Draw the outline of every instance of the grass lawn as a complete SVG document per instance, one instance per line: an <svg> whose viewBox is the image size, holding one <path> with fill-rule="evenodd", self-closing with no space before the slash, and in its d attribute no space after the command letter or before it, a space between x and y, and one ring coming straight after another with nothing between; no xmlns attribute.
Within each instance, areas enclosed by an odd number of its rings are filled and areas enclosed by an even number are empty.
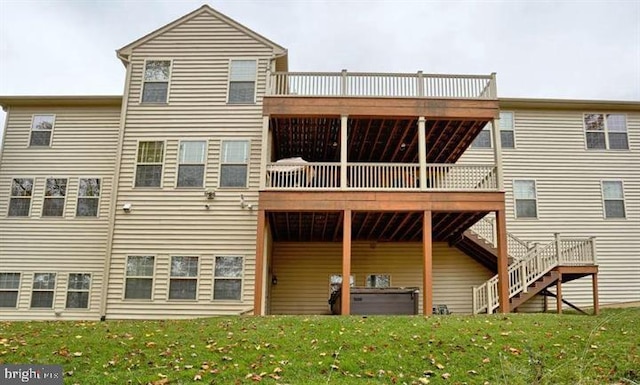
<svg viewBox="0 0 640 385"><path fill-rule="evenodd" d="M65 374L65 384L178 384L187 383L226 384L477 384L640 384L640 308L605 310L601 316L538 314L519 314L483 316L385 317L276 316L260 317L244 316L175 321L38 322L0 322L0 363L62 364Z"/></svg>

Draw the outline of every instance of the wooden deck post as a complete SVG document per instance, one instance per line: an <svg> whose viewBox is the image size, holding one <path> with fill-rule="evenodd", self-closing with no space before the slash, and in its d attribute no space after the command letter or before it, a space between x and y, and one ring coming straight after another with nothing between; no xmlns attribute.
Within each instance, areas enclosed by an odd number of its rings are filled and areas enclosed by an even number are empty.
<svg viewBox="0 0 640 385"><path fill-rule="evenodd" d="M507 235L505 209L496 211L496 225L498 261L498 283L499 305L499 311L502 313L509 313L510 309L509 298L509 280L508 265L507 242Z"/></svg>
<svg viewBox="0 0 640 385"><path fill-rule="evenodd" d="M351 231L352 213L350 209L345 209L343 217L343 243L342 264L341 309L341 315L350 315L350 287L351 265Z"/></svg>
<svg viewBox="0 0 640 385"><path fill-rule="evenodd" d="M598 287L598 280L597 273L594 273L592 276L593 301L593 307L594 305L593 311L593 315L598 315L599 313L599 308Z"/></svg>
<svg viewBox="0 0 640 385"><path fill-rule="evenodd" d="M558 280L556 286L557 295L556 298L556 308L557 314L562 314L562 274L560 271L558 278Z"/></svg>
<svg viewBox="0 0 640 385"><path fill-rule="evenodd" d="M418 120L418 132L419 148L418 146L419 154L419 174L420 190L426 190L427 186L426 157L426 140L425 121L425 117L421 116Z"/></svg>
<svg viewBox="0 0 640 385"><path fill-rule="evenodd" d="M262 138L261 149L261 163L260 168L259 189L264 190L266 186L267 163L270 161L269 156L270 145L269 140L269 116L263 116Z"/></svg>
<svg viewBox="0 0 640 385"><path fill-rule="evenodd" d="M499 119L493 119L492 124L492 132L494 152L494 161L496 169L496 173L497 185L499 191L504 191L503 172L502 162L502 158L501 137L499 124L500 120Z"/></svg>
<svg viewBox="0 0 640 385"><path fill-rule="evenodd" d="M258 210L257 217L256 253L254 288L254 315L264 315L263 305L264 287L264 266L265 252L264 248L265 240L265 224L266 222L265 217L266 215L264 210Z"/></svg>
<svg viewBox="0 0 640 385"><path fill-rule="evenodd" d="M423 315L428 315L432 314L433 301L432 280L432 215L431 211L424 211L423 214Z"/></svg>
<svg viewBox="0 0 640 385"><path fill-rule="evenodd" d="M347 171L348 149L348 116L346 115L341 115L340 138L340 187L343 191L347 189Z"/></svg>

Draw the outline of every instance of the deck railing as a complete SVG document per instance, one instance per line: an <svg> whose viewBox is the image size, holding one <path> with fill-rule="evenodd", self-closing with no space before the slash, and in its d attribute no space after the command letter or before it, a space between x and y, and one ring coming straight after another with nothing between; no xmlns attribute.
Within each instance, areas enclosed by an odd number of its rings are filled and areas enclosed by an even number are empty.
<svg viewBox="0 0 640 385"><path fill-rule="evenodd" d="M526 292L528 287L556 266L571 265L593 265L597 264L595 241L595 237L585 238L564 238L555 233L555 240L544 246L536 245L530 250L525 258L516 261L509 266L508 275L509 299L521 292ZM490 314L499 307L499 296L498 275L496 275L481 285L473 287L473 314L485 311Z"/></svg>
<svg viewBox="0 0 640 385"><path fill-rule="evenodd" d="M341 187L341 163L267 163L266 170L267 175L265 189L272 190L330 190L335 189L358 190L366 190L417 191L421 190L440 191L498 191L495 166L488 165L426 164L426 173L427 177L424 183L420 183L420 166L416 164L394 163L346 163L346 185Z"/></svg>
<svg viewBox="0 0 640 385"><path fill-rule="evenodd" d="M371 73L349 72L344 70L340 72L274 72L270 74L267 92L267 96L300 96L307 97L311 96L328 97L380 97L413 98L497 99L495 74L487 75L460 75L424 74L420 71L416 73Z"/></svg>
<svg viewBox="0 0 640 385"><path fill-rule="evenodd" d="M497 248L497 242L495 220L491 217L485 217L473 225L470 229L472 231L488 242L495 248ZM507 232L507 248L509 257L513 259L521 259L527 256L528 253L531 248L528 243L524 241L510 232Z"/></svg>

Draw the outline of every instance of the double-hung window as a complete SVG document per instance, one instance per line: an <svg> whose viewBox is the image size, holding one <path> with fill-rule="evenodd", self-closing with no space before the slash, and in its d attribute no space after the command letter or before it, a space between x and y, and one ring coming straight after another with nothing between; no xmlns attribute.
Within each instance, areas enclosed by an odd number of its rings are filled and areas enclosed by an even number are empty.
<svg viewBox="0 0 640 385"><path fill-rule="evenodd" d="M612 114L590 113L584 115L584 123L587 149L601 149L624 150L629 149L626 115L622 114Z"/></svg>
<svg viewBox="0 0 640 385"><path fill-rule="evenodd" d="M515 148L515 142L514 116L513 112L500 112L500 117L499 122L501 146L503 148ZM472 143L471 147L476 148L492 148L492 122L488 122L481 131Z"/></svg>
<svg viewBox="0 0 640 385"><path fill-rule="evenodd" d="M69 278L67 290L66 308L73 309L85 309L89 308L89 299L91 280L91 275L86 273L73 273L69 274Z"/></svg>
<svg viewBox="0 0 640 385"><path fill-rule="evenodd" d="M515 213L516 218L537 218L537 201L536 182L533 180L514 180L513 185L513 191L515 202Z"/></svg>
<svg viewBox="0 0 640 385"><path fill-rule="evenodd" d="M68 180L63 178L47 178L45 186L45 193L42 214L43 217L62 217L64 214L64 210L67 188L67 184Z"/></svg>
<svg viewBox="0 0 640 385"><path fill-rule="evenodd" d="M19 292L20 280L20 273L0 273L0 308L13 308L17 307L18 296Z"/></svg>
<svg viewBox="0 0 640 385"><path fill-rule="evenodd" d="M34 115L32 119L30 142L29 143L30 146L50 146L52 133L55 120L55 115Z"/></svg>
<svg viewBox="0 0 640 385"><path fill-rule="evenodd" d="M174 256L171 259L171 263L169 295L169 299L196 299L198 276L198 257Z"/></svg>
<svg viewBox="0 0 640 385"><path fill-rule="evenodd" d="M130 256L127 258L126 271L125 291L124 298L127 299L152 299L152 293L154 269L154 256Z"/></svg>
<svg viewBox="0 0 640 385"><path fill-rule="evenodd" d="M100 184L101 180L97 178L81 178L79 181L78 196L77 201L76 216L81 217L98 217L100 194Z"/></svg>
<svg viewBox="0 0 640 385"><path fill-rule="evenodd" d="M161 185L163 164L164 148L164 141L141 141L138 145L136 170L135 187L160 187Z"/></svg>
<svg viewBox="0 0 640 385"><path fill-rule="evenodd" d="M247 187L249 152L249 141L243 140L228 140L222 142L222 157L220 169L220 187Z"/></svg>
<svg viewBox="0 0 640 385"><path fill-rule="evenodd" d="M32 287L31 308L51 308L53 307L56 273L35 273Z"/></svg>
<svg viewBox="0 0 640 385"><path fill-rule="evenodd" d="M604 205L604 210L605 218L626 218L625 207L624 190L622 181L602 181L602 190Z"/></svg>
<svg viewBox="0 0 640 385"><path fill-rule="evenodd" d="M255 103L255 97L256 75L257 64L256 60L230 60L228 104L251 104Z"/></svg>
<svg viewBox="0 0 640 385"><path fill-rule="evenodd" d="M243 261L243 257L237 256L219 256L215 258L213 300L240 300L242 293Z"/></svg>
<svg viewBox="0 0 640 385"><path fill-rule="evenodd" d="M144 76L144 80L141 103L167 103L171 65L171 60L148 60L145 63Z"/></svg>
<svg viewBox="0 0 640 385"><path fill-rule="evenodd" d="M181 141L179 148L179 159L178 172L177 187L203 187L204 183L204 178L206 154L206 141Z"/></svg>
<svg viewBox="0 0 640 385"><path fill-rule="evenodd" d="M8 216L24 217L29 216L33 191L34 178L15 178L12 180L11 193L9 207Z"/></svg>

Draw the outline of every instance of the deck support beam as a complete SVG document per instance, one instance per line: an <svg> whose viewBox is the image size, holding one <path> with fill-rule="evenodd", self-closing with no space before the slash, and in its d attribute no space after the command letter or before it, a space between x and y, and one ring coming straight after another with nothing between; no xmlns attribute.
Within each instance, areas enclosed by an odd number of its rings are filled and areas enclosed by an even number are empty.
<svg viewBox="0 0 640 385"><path fill-rule="evenodd" d="M598 287L598 277L597 273L596 273L592 275L593 303L593 315L598 315L599 313L599 308Z"/></svg>
<svg viewBox="0 0 640 385"><path fill-rule="evenodd" d="M500 313L510 313L509 294L509 280L508 265L507 242L506 217L504 208L496 211L497 244L498 260L498 283L499 309Z"/></svg>
<svg viewBox="0 0 640 385"><path fill-rule="evenodd" d="M421 190L426 190L427 186L426 159L426 131L425 116L420 116L418 120L418 139L419 161L419 178L420 186L419 186Z"/></svg>
<svg viewBox="0 0 640 385"><path fill-rule="evenodd" d="M264 303L263 299L265 291L264 288L265 279L264 281L265 253L265 235L266 217L265 210L260 209L257 214L256 252L255 273L254 288L255 286L254 301L254 309L253 311L254 315L264 315Z"/></svg>
<svg viewBox="0 0 640 385"><path fill-rule="evenodd" d="M341 297L341 315L350 315L350 298L351 254L351 235L352 211L348 209L344 210L343 221L343 242L342 265L342 274Z"/></svg>
<svg viewBox="0 0 640 385"><path fill-rule="evenodd" d="M347 172L348 150L348 115L341 115L340 136L340 188L344 190L347 188Z"/></svg>
<svg viewBox="0 0 640 385"><path fill-rule="evenodd" d="M432 314L433 301L432 280L432 211L424 211L423 214L423 287L423 315L428 315Z"/></svg>
<svg viewBox="0 0 640 385"><path fill-rule="evenodd" d="M562 274L560 271L558 278L558 280L556 284L556 310L557 314L561 314L562 312L563 303L562 292Z"/></svg>

